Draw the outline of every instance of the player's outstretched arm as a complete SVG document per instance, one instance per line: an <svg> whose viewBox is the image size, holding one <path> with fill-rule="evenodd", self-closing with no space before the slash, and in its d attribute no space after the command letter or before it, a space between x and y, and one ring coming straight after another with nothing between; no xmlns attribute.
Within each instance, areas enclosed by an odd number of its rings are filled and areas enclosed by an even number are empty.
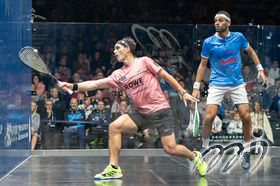
<svg viewBox="0 0 280 186"><path fill-rule="evenodd" d="M92 90L101 89L109 88L110 86L110 85L109 81L105 78L104 79L94 80L87 81L79 83L76 84L77 87L74 87L74 84L65 82L60 82L59 87L63 89L66 88L73 90L73 88L82 91L88 91Z"/></svg>

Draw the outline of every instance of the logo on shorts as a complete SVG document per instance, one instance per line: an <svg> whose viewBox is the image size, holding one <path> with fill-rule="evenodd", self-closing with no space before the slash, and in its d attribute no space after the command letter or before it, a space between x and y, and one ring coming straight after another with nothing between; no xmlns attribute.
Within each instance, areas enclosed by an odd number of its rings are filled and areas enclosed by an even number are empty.
<svg viewBox="0 0 280 186"><path fill-rule="evenodd" d="M171 129L165 129L164 132L167 132Z"/></svg>

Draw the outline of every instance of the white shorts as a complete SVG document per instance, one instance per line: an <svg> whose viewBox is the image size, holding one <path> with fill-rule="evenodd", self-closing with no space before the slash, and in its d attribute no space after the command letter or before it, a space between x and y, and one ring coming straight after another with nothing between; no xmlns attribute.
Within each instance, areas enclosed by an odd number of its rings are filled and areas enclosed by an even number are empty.
<svg viewBox="0 0 280 186"><path fill-rule="evenodd" d="M227 92L230 96L234 104L240 104L249 103L247 97L247 92L245 88L245 84L240 84L242 85L235 86L217 87L209 87L208 91L207 104L211 104L220 105L223 100L225 92L226 94Z"/></svg>

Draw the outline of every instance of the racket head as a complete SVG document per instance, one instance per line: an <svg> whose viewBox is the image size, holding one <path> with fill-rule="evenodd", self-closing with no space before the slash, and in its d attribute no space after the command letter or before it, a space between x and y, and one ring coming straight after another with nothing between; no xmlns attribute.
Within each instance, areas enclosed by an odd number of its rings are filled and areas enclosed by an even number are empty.
<svg viewBox="0 0 280 186"><path fill-rule="evenodd" d="M45 63L42 57L39 55L38 50L30 46L25 46L27 47L23 47L19 52L19 57L22 63L23 63L31 68L33 68L32 69L45 74L50 74L50 71L48 67Z"/></svg>

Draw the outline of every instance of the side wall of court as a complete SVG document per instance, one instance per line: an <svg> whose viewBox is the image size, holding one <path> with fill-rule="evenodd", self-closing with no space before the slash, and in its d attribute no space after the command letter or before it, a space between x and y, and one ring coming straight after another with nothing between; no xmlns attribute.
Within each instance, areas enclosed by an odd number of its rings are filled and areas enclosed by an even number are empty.
<svg viewBox="0 0 280 186"><path fill-rule="evenodd" d="M30 126L29 122L30 108L30 101L31 97L27 95L27 90L31 90L31 71L19 62L18 53L21 48L26 45L31 45L31 14L32 0L2 0L0 3L0 78L0 179L11 170L30 156Z"/></svg>

